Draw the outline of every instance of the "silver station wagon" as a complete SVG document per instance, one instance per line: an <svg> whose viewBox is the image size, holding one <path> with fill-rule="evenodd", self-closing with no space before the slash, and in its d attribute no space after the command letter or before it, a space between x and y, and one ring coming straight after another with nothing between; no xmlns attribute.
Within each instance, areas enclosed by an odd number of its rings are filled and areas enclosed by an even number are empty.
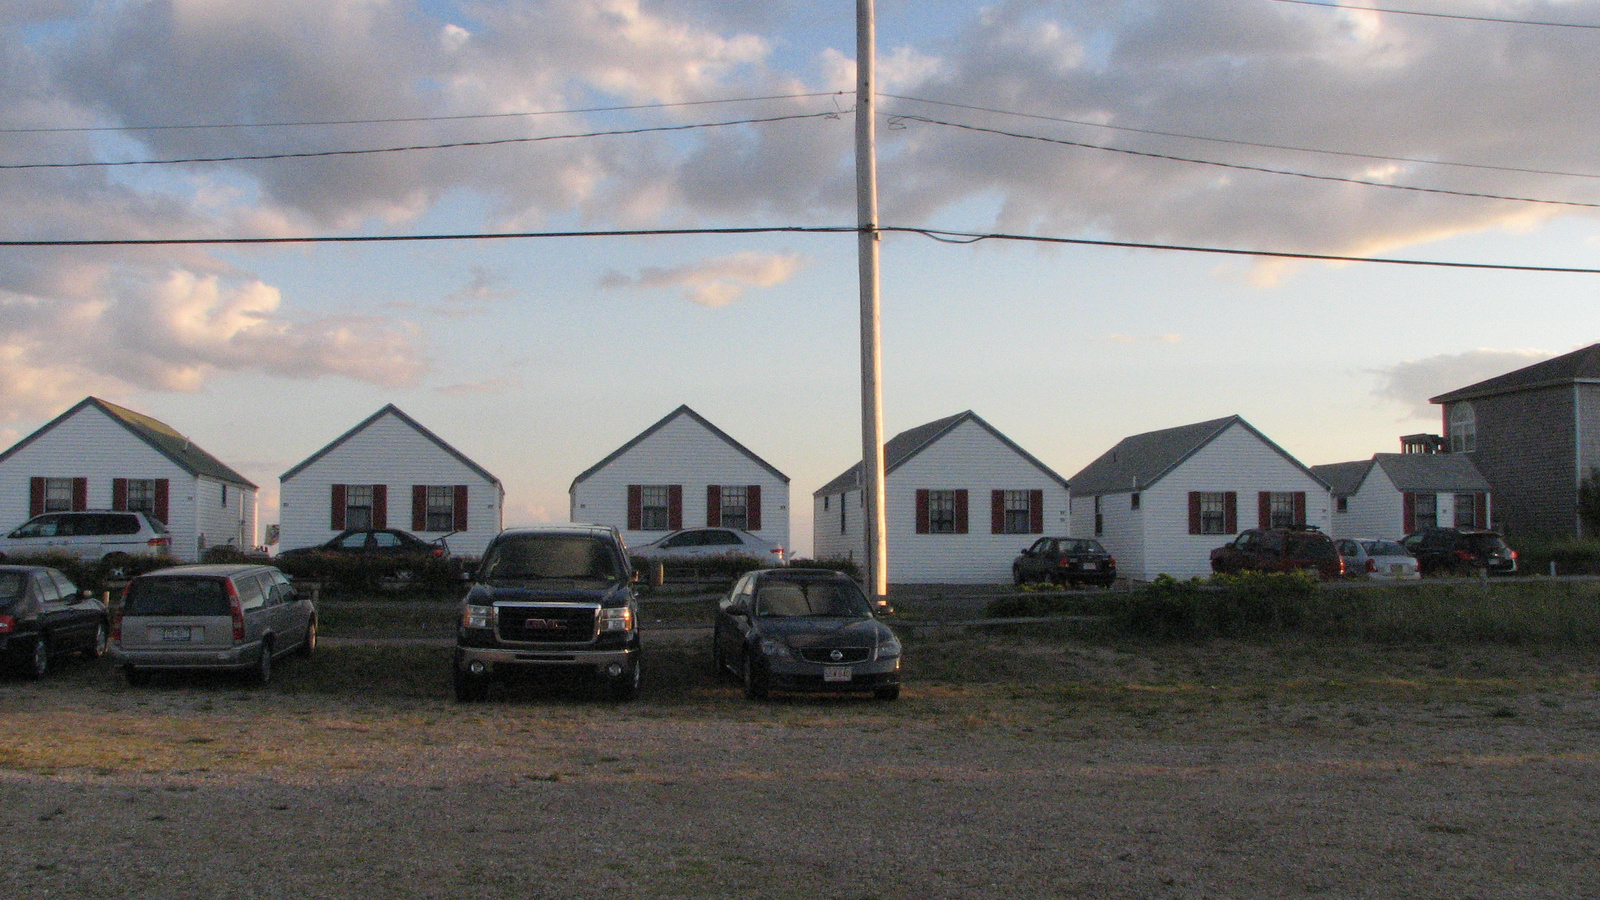
<svg viewBox="0 0 1600 900"><path fill-rule="evenodd" d="M193 669L230 670L248 672L257 684L269 683L275 659L291 652L309 658L316 645L317 613L310 599L299 594L277 568L258 565L196 565L168 568L138 576L130 582L113 633L111 654L131 685L145 685L153 671Z"/></svg>

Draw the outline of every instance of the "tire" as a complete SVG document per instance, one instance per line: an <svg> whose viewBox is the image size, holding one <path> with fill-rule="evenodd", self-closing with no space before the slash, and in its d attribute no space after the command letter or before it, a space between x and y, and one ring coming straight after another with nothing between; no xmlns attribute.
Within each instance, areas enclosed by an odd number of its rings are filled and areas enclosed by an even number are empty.
<svg viewBox="0 0 1600 900"><path fill-rule="evenodd" d="M314 655L317 641L317 621L314 616L307 622L307 631L304 641L295 649L295 656L304 659L310 659Z"/></svg>
<svg viewBox="0 0 1600 900"><path fill-rule="evenodd" d="M41 633L36 637L29 657L23 660L23 676L29 680L36 681L43 679L50 669L50 642L47 634Z"/></svg>
<svg viewBox="0 0 1600 900"><path fill-rule="evenodd" d="M263 640L259 657L255 668L250 672L251 682L258 686L265 686L269 684L272 678L273 666L272 652L273 648L270 640Z"/></svg>
<svg viewBox="0 0 1600 900"><path fill-rule="evenodd" d="M96 633L92 644L84 649L83 654L85 658L92 660L101 658L107 651L109 644L109 630L105 622L101 621L97 625Z"/></svg>
<svg viewBox="0 0 1600 900"><path fill-rule="evenodd" d="M900 695L900 685L890 685L875 688L873 692L874 698L879 701L897 701Z"/></svg>
<svg viewBox="0 0 1600 900"><path fill-rule="evenodd" d="M151 680L151 674L146 670L138 669L131 665L125 665L122 670L126 681L131 687L143 687L148 685Z"/></svg>
<svg viewBox="0 0 1600 900"><path fill-rule="evenodd" d="M768 699L770 693L768 679L765 673L760 670L760 665L752 660L752 655L748 650L743 657L742 673L745 695L747 699L758 701L764 701Z"/></svg>
<svg viewBox="0 0 1600 900"><path fill-rule="evenodd" d="M638 697L642 678L642 667L640 658L636 656L621 676L609 680L608 688L611 700L615 702L630 702Z"/></svg>
<svg viewBox="0 0 1600 900"><path fill-rule="evenodd" d="M1013 584L1019 586L1024 584L1025 580L1020 567L1014 564L1012 570Z"/></svg>

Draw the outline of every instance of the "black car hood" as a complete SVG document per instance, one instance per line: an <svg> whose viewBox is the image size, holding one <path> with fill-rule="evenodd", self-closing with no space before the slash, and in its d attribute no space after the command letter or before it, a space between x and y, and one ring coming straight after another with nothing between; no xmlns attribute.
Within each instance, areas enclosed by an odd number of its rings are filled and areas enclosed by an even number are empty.
<svg viewBox="0 0 1600 900"><path fill-rule="evenodd" d="M607 607L626 606L630 598L628 586L621 583L601 586L580 585L570 581L553 581L546 586L540 587L513 585L474 584L467 598L468 604L489 605L496 603L594 603Z"/></svg>
<svg viewBox="0 0 1600 900"><path fill-rule="evenodd" d="M790 646L799 649L817 645L833 647L875 647L881 641L890 639L893 635L886 626L873 619L849 619L818 617L797 617L793 618L761 618L756 620L755 630L762 637L781 639Z"/></svg>

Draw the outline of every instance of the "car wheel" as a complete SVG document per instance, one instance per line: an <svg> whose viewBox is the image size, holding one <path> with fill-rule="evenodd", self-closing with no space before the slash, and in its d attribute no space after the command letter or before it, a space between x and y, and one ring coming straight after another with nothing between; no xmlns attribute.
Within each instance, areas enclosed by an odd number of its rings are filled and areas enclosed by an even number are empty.
<svg viewBox="0 0 1600 900"><path fill-rule="evenodd" d="M763 701L767 699L769 695L768 679L766 673L761 670L760 664L754 661L751 653L746 652L743 659L742 672L745 696L750 700Z"/></svg>
<svg viewBox="0 0 1600 900"><path fill-rule="evenodd" d="M50 646L49 637L42 633L35 638L30 656L25 661L24 676L30 680L41 680L48 672L49 668Z"/></svg>
<svg viewBox="0 0 1600 900"><path fill-rule="evenodd" d="M881 701L894 701L898 699L900 695L900 685L889 685L875 688L873 694L875 699Z"/></svg>
<svg viewBox="0 0 1600 900"><path fill-rule="evenodd" d="M271 680L273 667L272 650L272 644L270 640L263 640L256 666L251 674L252 681L259 686L267 686Z"/></svg>
<svg viewBox="0 0 1600 900"><path fill-rule="evenodd" d="M84 656L88 659L98 659L104 655L109 645L109 632L105 621L97 623L96 632L92 644L84 649Z"/></svg>
<svg viewBox="0 0 1600 900"><path fill-rule="evenodd" d="M628 702L637 698L642 680L642 667L640 658L636 655L622 674L610 680L608 685L611 699L616 702Z"/></svg>
<svg viewBox="0 0 1600 900"><path fill-rule="evenodd" d="M1013 581L1014 585L1022 585L1026 582L1020 567L1014 564L1012 570Z"/></svg>
<svg viewBox="0 0 1600 900"><path fill-rule="evenodd" d="M122 670L126 681L131 687L140 687L147 686L150 682L151 678L151 674L146 670L139 669L131 665L125 665Z"/></svg>
<svg viewBox="0 0 1600 900"><path fill-rule="evenodd" d="M305 638L300 646L296 648L296 655L304 660L312 657L315 651L317 642L317 618L311 617L307 624L307 632Z"/></svg>

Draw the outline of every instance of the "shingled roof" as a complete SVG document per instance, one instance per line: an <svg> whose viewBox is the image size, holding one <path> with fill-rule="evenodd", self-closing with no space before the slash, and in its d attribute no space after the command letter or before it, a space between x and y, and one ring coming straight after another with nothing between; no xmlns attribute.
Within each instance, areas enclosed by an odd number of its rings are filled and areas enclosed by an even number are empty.
<svg viewBox="0 0 1600 900"><path fill-rule="evenodd" d="M1065 487L1069 483L1052 469L1041 462L969 409L964 412L909 429L886 441L884 448L886 476L964 422L971 421L985 429L1005 445ZM813 496L829 495L859 488L861 484L862 463L858 462L816 491Z"/></svg>
<svg viewBox="0 0 1600 900"><path fill-rule="evenodd" d="M1429 402L1442 404L1481 397L1577 383L1600 383L1600 344L1594 344L1576 351L1541 362L1431 398Z"/></svg>
<svg viewBox="0 0 1600 900"><path fill-rule="evenodd" d="M788 477L686 405L681 405L666 416L575 477L569 488L569 493L584 481L679 417L685 416L693 420L753 462L786 484L790 481Z"/></svg>
<svg viewBox="0 0 1600 900"><path fill-rule="evenodd" d="M1235 424L1242 427L1295 466L1320 483L1326 482L1240 417L1233 416L1134 435L1124 439L1072 478L1074 494L1079 496L1140 491L1148 488Z"/></svg>
<svg viewBox="0 0 1600 900"><path fill-rule="evenodd" d="M198 446L170 426L154 418L90 396L47 423L0 455L1 463L86 407L97 409L121 425L134 435L187 472L254 489L258 486Z"/></svg>

